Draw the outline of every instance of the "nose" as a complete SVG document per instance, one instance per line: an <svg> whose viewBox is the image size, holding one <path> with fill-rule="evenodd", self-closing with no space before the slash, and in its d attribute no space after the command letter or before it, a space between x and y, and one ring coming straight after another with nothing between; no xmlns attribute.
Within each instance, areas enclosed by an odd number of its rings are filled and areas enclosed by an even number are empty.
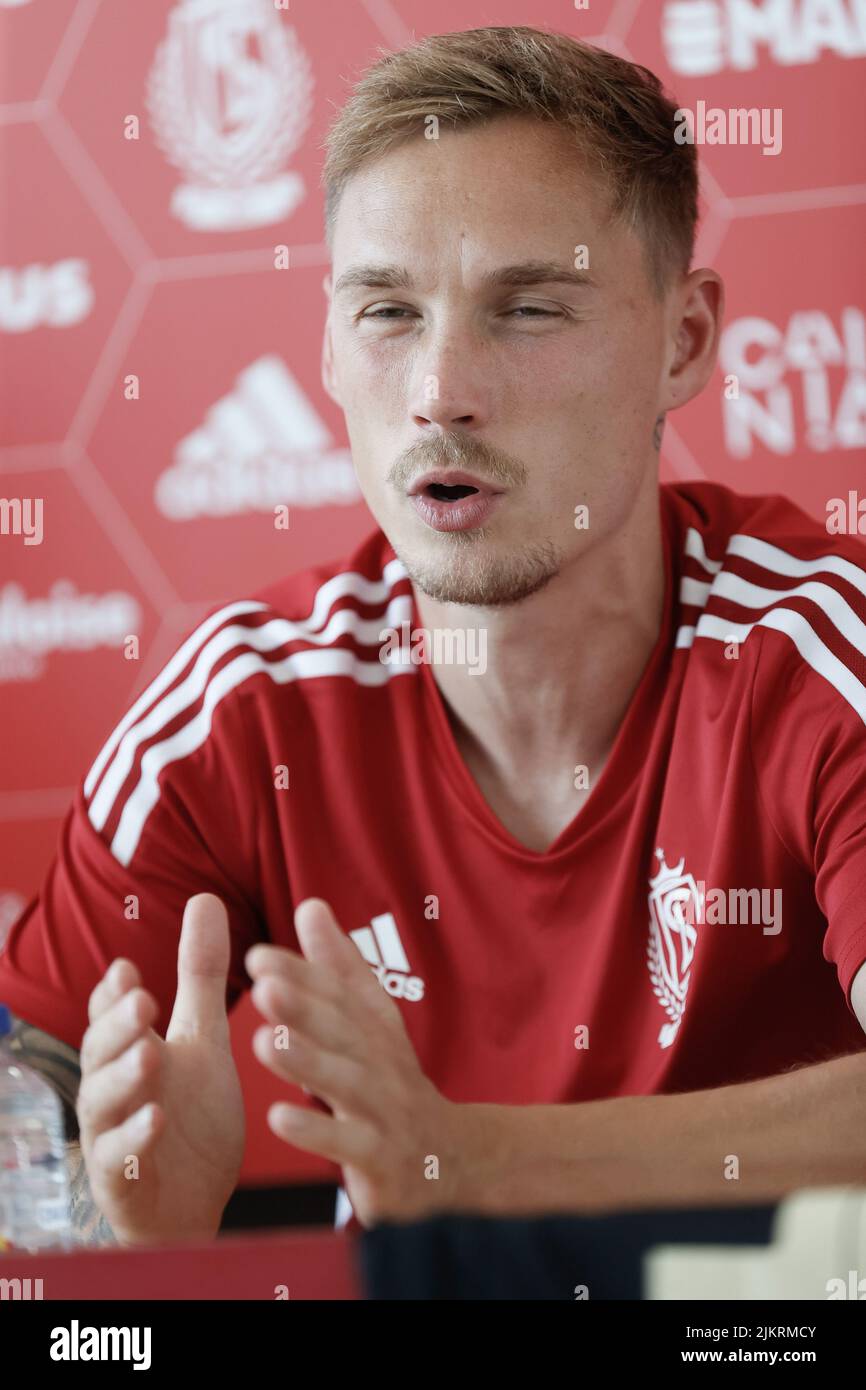
<svg viewBox="0 0 866 1390"><path fill-rule="evenodd" d="M436 426L448 431L457 427L474 430L482 428L489 423L489 404L488 389L481 372L482 355L477 338L468 334L459 338L453 331L446 336L442 334L436 343L431 343L427 351L420 354L412 387L410 409L413 423L420 428Z"/></svg>

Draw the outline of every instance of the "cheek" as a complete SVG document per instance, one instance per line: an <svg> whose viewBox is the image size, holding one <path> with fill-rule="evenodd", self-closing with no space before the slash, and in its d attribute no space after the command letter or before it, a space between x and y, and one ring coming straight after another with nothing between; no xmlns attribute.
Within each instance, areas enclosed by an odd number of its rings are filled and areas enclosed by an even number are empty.
<svg viewBox="0 0 866 1390"><path fill-rule="evenodd" d="M392 355L390 359L367 352L354 351L343 376L343 388L341 398L346 427L352 447L358 451L358 462L363 464L364 457L373 454L381 457L383 448L387 449L386 440L392 436L397 438L406 418L408 400L405 369L400 368Z"/></svg>
<svg viewBox="0 0 866 1390"><path fill-rule="evenodd" d="M630 399L635 389L648 374L647 346L644 334L632 334L629 329L600 322L580 324L576 332L546 342L536 341L532 351L520 353L508 367L508 380L501 398L506 405L509 400L522 402L521 414L530 419L547 412L550 418L571 416L589 422L596 418L613 424L614 409Z"/></svg>
<svg viewBox="0 0 866 1390"><path fill-rule="evenodd" d="M347 390L359 406L365 401L369 402L371 394L379 396L385 391L390 391L406 379L410 368L412 355L407 342L396 337L378 336L371 330L369 333L338 335L334 344L335 358L339 363L341 377L345 382Z"/></svg>
<svg viewBox="0 0 866 1390"><path fill-rule="evenodd" d="M632 455L636 452L643 458L643 448L648 445L657 411L659 384L658 347L650 335L636 334L633 342L627 336L601 347L597 356L585 375L579 374L577 384L579 391L578 408L588 443L604 457Z"/></svg>
<svg viewBox="0 0 866 1390"><path fill-rule="evenodd" d="M642 394L647 383L656 379L659 347L655 333L648 331L649 326L638 321L633 322L625 321L599 345L599 357L603 365L603 377L602 388L606 394L627 401L634 396Z"/></svg>

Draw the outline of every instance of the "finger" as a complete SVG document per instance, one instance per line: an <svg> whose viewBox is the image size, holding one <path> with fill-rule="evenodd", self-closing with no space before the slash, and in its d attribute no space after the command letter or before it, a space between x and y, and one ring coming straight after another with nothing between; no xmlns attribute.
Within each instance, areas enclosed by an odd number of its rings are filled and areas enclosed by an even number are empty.
<svg viewBox="0 0 866 1390"><path fill-rule="evenodd" d="M229 1037L226 1003L226 991L231 949L228 915L222 900L210 893L200 893L187 900L184 912L178 952L178 982L173 1011L166 1035L167 1041L184 1034L206 1035L227 1045Z"/></svg>
<svg viewBox="0 0 866 1390"><path fill-rule="evenodd" d="M130 989L135 987L141 983L141 977L137 967L132 961L124 958L117 958L109 967L102 978L92 991L88 1001L88 1015L90 1023L94 1021L119 998Z"/></svg>
<svg viewBox="0 0 866 1390"><path fill-rule="evenodd" d="M330 905L322 899L308 898L299 904L294 915L295 928L299 943L306 959L326 967L330 970L344 976L356 977L370 974L369 970L363 970L363 959L357 947L342 930Z"/></svg>
<svg viewBox="0 0 866 1390"><path fill-rule="evenodd" d="M128 1175L130 1157L142 1157L150 1150L165 1128L166 1118L163 1109L155 1102L149 1102L138 1109L121 1124L101 1134L93 1144L87 1165L92 1184L95 1176L115 1201L137 1194L134 1187L135 1179Z"/></svg>
<svg viewBox="0 0 866 1390"><path fill-rule="evenodd" d="M102 1013L87 1029L82 1040L80 1052L80 1063L82 1075L95 1070L118 1057L139 1037L150 1030L158 1014L158 1004L154 997L142 988L136 987L130 990Z"/></svg>
<svg viewBox="0 0 866 1390"><path fill-rule="evenodd" d="M79 1090L76 1107L80 1128L87 1141L92 1142L97 1135L122 1123L147 1100L154 1098L160 1067L161 1055L150 1038L141 1038L119 1057L83 1078Z"/></svg>
<svg viewBox="0 0 866 1390"><path fill-rule="evenodd" d="M257 980L251 991L251 1000L263 1017L275 1024L283 1024L312 1040L337 1052L357 1054L363 1046L363 1041L345 1009L278 975L264 975Z"/></svg>
<svg viewBox="0 0 866 1390"><path fill-rule="evenodd" d="M351 1165L370 1171L376 1163L379 1153L378 1131L363 1121L351 1119L337 1119L317 1111L286 1102L277 1102L268 1109L268 1127L280 1138L305 1151L315 1153L342 1166Z"/></svg>
<svg viewBox="0 0 866 1390"><path fill-rule="evenodd" d="M369 1004L384 1021L398 1033L405 1032L399 1008L381 986L369 965L378 961L378 951L374 947L372 962L367 958L350 938L343 933L329 904L320 899L311 898L303 901L295 911L296 933L307 960L324 968L341 983L343 995L349 987L348 997L354 1002L363 1001L365 1006ZM384 916L375 920L379 944L394 933L393 923ZM391 944L400 957L404 950L397 938Z"/></svg>
<svg viewBox="0 0 866 1390"><path fill-rule="evenodd" d="M288 1047L283 1047L271 1028L264 1026L254 1032L252 1043L253 1050L259 1061L281 1079L303 1087L312 1095L325 1101L342 1113L367 1116L372 1119L383 1102L383 1096L370 1084L368 1070L353 1058L333 1053L309 1043L295 1035L290 1038Z"/></svg>
<svg viewBox="0 0 866 1390"><path fill-rule="evenodd" d="M244 961L251 979L281 978L307 992L318 996L325 1001L331 1001L345 1007L348 998L344 980L333 971L312 963L288 948L264 943L259 943L248 950Z"/></svg>

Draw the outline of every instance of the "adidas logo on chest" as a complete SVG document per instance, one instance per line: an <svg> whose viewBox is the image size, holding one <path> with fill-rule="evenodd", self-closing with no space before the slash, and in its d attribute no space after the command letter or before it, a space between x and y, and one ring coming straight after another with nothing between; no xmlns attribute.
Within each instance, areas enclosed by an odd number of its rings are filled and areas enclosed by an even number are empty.
<svg viewBox="0 0 866 1390"><path fill-rule="evenodd" d="M424 997L425 984L422 979L410 973L410 965L402 944L394 916L389 912L372 918L370 923L349 933L362 956L370 965L383 988L392 996L411 1002L419 1001Z"/></svg>

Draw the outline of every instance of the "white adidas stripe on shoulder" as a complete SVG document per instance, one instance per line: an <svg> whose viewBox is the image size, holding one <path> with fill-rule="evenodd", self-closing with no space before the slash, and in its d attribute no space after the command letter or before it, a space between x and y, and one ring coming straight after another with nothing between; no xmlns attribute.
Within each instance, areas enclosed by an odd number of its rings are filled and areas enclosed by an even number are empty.
<svg viewBox="0 0 866 1390"><path fill-rule="evenodd" d="M168 688L196 651L222 623L235 616L263 610L266 605L252 601L243 601L232 604L213 614L190 635L151 684L134 703L118 724L95 760L84 781L84 790L86 797L90 795L106 763L113 753L124 734L136 721L145 709Z"/></svg>
<svg viewBox="0 0 866 1390"><path fill-rule="evenodd" d="M370 580L355 571L343 571L333 576L320 587L314 598L313 607L309 618L298 622L298 626L313 632L322 627L332 606L337 599L347 596L354 597L365 603L371 604L384 601L396 583L409 576L400 560L395 558L386 565L380 579Z"/></svg>
<svg viewBox="0 0 866 1390"><path fill-rule="evenodd" d="M866 689L850 670L823 642L803 615L796 611L781 606L771 610L753 623L736 623L711 615L703 615L697 626L696 635L724 642L735 640L743 642L754 627L767 627L785 633L792 641L807 664L836 688L866 724Z"/></svg>
<svg viewBox="0 0 866 1390"><path fill-rule="evenodd" d="M344 675L364 685L379 685L412 667L362 660L344 649L297 652L275 664L259 655L298 639L324 647L349 632L362 644L378 645L383 626L396 627L412 618L412 599L408 594L391 600L382 616L365 620L355 609L342 609L328 617L335 600L350 595L369 605L386 599L395 583L408 576L401 562L395 559L386 566L379 581L348 571L335 575L317 590L309 618L297 621L275 618L253 629L237 622L221 627L228 619L266 609L267 605L250 600L228 606L206 620L187 640L117 726L84 781L85 795L92 793L107 764L108 768L88 806L88 816L95 829L102 830L132 769L138 748L204 696L201 710L172 736L152 745L143 756L139 781L126 802L110 848L122 864L129 863L148 815L159 797L158 774L167 764L199 748L210 732L214 707L237 685L260 671L269 675L276 684L319 676ZM236 646L242 653L212 677L215 663ZM173 682L198 651L195 663L184 680L172 687Z"/></svg>
<svg viewBox="0 0 866 1390"><path fill-rule="evenodd" d="M679 595L684 604L704 609L711 597L721 598L746 609L773 606L754 622L737 622L704 612L694 625L681 625L676 635L676 647L690 647L696 637L725 642L743 642L755 627L768 627L788 636L805 662L829 682L866 723L866 686L823 641L803 613L785 606L785 599L797 597L808 599L821 609L842 637L866 658L866 625L847 600L829 584L811 580L785 588L764 587L723 568L725 562L707 560L700 534L689 527L684 551L716 574L711 583L683 576ZM843 557L831 554L806 560L759 538L739 533L730 536L725 554L748 559L771 573L796 578L829 572L843 578L866 597L866 570Z"/></svg>
<svg viewBox="0 0 866 1390"><path fill-rule="evenodd" d="M149 814L159 799L158 775L167 765L186 756L202 745L209 736L214 708L228 693L253 674L264 672L277 684L316 677L337 675L350 677L361 685L380 686L407 668L363 660L343 648L324 651L304 651L293 654L276 663L264 661L257 653L247 651L219 671L207 685L201 709L192 719L172 736L152 745L142 756L140 778L134 790L126 799L111 846L112 852L124 866L130 862Z"/></svg>
<svg viewBox="0 0 866 1390"><path fill-rule="evenodd" d="M695 527L689 527L686 534L684 549L685 554L697 560L706 571L715 573L723 566L723 560L715 561L707 557L702 534Z"/></svg>
<svg viewBox="0 0 866 1390"><path fill-rule="evenodd" d="M219 659L237 646L263 652L276 651L288 642L300 638L307 642L327 646L344 633L353 633L361 643L375 644L383 625L394 626L411 619L411 599L406 595L391 601L381 619L363 620L355 610L342 609L333 614L321 632L308 632L304 624L277 617L254 629L234 623L220 629L202 648L190 672L180 684L175 686L141 719L126 731L120 741L112 762L90 804L89 815L95 829L101 830L134 763L138 747L156 734L183 711L199 701ZM261 660L256 669L267 671L269 665Z"/></svg>
<svg viewBox="0 0 866 1390"><path fill-rule="evenodd" d="M799 577L820 572L830 572L846 580L866 596L866 570L841 556L830 554L809 560L803 560L770 543L755 537L738 533L731 536L728 545L728 553L746 558L766 569L791 577Z"/></svg>

